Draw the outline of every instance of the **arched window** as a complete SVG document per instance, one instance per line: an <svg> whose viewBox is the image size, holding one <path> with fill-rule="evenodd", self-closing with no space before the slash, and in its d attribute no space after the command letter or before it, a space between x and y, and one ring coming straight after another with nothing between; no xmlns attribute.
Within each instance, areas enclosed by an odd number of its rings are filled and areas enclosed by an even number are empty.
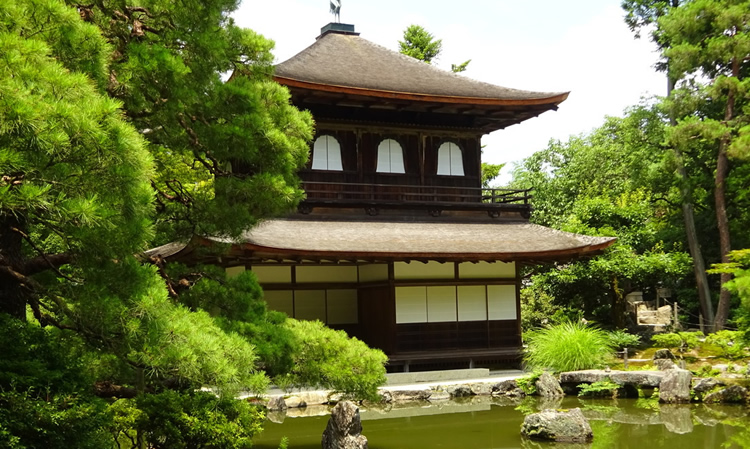
<svg viewBox="0 0 750 449"><path fill-rule="evenodd" d="M327 135L322 135L316 139L313 148L313 154L312 169L317 170L331 170L342 171L341 148L338 142L333 136Z"/></svg>
<svg viewBox="0 0 750 449"><path fill-rule="evenodd" d="M378 149L377 172L386 173L405 173L403 154L402 146L396 141L392 139L385 139L379 144Z"/></svg>
<svg viewBox="0 0 750 449"><path fill-rule="evenodd" d="M438 148L438 162L437 175L464 176L462 152L461 148L453 142L445 142Z"/></svg>

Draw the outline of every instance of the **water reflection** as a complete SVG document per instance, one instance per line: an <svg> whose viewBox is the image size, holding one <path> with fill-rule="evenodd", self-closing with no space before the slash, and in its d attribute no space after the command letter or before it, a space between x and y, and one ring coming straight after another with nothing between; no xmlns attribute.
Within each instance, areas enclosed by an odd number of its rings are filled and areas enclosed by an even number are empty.
<svg viewBox="0 0 750 449"><path fill-rule="evenodd" d="M650 399L586 400L571 397L546 402L537 398L514 399L482 397L474 397L456 401L448 401L401 403L382 406L362 407L363 433L368 437L370 449L448 448L563 449L677 448L681 449L750 448L750 419L747 406L710 404L664 405ZM520 428L524 415L548 408L567 408L580 407L590 422L595 440L590 444L556 444L526 440L520 436ZM289 436L290 449L320 449L320 439L328 419L325 406L308 410L288 410L286 415L269 417L265 432L255 442L255 447L263 449L277 448L282 436Z"/></svg>

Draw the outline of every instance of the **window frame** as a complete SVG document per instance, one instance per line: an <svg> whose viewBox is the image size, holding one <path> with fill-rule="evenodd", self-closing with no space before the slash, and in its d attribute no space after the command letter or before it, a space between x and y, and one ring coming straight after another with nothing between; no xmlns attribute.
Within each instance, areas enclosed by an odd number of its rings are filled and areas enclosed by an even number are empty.
<svg viewBox="0 0 750 449"><path fill-rule="evenodd" d="M332 171L339 172L344 171L341 145L337 138L330 134L320 134L315 140L313 144L312 155L310 169L318 171ZM319 148L318 144L321 139L325 139L325 148ZM331 158L331 152L336 152L337 150L338 160ZM325 151L325 156L316 158L319 150L321 151ZM325 163L325 168L315 165L319 164L323 164L323 160ZM331 145L331 139L335 144L335 146Z"/></svg>
<svg viewBox="0 0 750 449"><path fill-rule="evenodd" d="M377 149L376 173L385 174L406 174L406 165L403 145L397 140L393 138L387 137L379 141ZM386 171L381 165L381 151L389 151L388 152L388 168ZM400 155L400 166L395 167L401 169L401 171L394 171L394 152L397 151ZM385 150L381 147L388 141L388 149ZM392 148L390 141L397 145L397 149Z"/></svg>
<svg viewBox="0 0 750 449"><path fill-rule="evenodd" d="M464 177L466 176L464 167L463 148L455 142L450 140L445 140L438 146L437 154L436 175L443 176ZM446 160L440 156L443 151L447 151L447 172L441 172L442 166L440 162ZM454 161L457 152L459 157L458 157L460 173L456 169L454 174Z"/></svg>

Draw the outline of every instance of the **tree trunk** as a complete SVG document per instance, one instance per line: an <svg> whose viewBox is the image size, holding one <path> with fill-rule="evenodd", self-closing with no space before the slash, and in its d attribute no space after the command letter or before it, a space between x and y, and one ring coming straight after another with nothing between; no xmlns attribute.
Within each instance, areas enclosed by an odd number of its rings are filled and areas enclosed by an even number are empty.
<svg viewBox="0 0 750 449"><path fill-rule="evenodd" d="M731 246L729 226L726 208L726 181L729 171L729 162L727 151L731 136L727 135L720 140L717 158L714 195L718 231L722 263L730 263L729 254ZM721 291L714 324L716 330L724 329L729 313L729 308L731 297L730 292L723 286L733 277L728 273L721 273ZM727 124L733 119L735 104L735 93L731 87L728 93L724 120ZM734 78L739 76L739 64L737 58L732 58L732 70Z"/></svg>
<svg viewBox="0 0 750 449"><path fill-rule="evenodd" d="M24 263L22 251L22 235L12 229L22 229L21 219L17 216L0 213L0 313L6 313L18 319L25 319L26 312L27 297L29 293L19 278L22 274Z"/></svg>
<svg viewBox="0 0 750 449"><path fill-rule="evenodd" d="M619 283L616 275L612 280L612 300L611 311L613 323L616 329L623 329L627 327L625 317L626 310L624 296L624 290L619 287Z"/></svg>
<svg viewBox="0 0 750 449"><path fill-rule="evenodd" d="M692 193L684 163L682 152L677 147L673 148L677 165L677 172L680 184L680 194L687 241L690 254L692 259L700 308L703 316L707 323L707 331L712 333L714 320L714 313L704 260L698 239L692 203ZM668 91L666 95L670 96L674 87L674 81L668 76ZM672 126L676 125L676 121L672 113L669 120Z"/></svg>

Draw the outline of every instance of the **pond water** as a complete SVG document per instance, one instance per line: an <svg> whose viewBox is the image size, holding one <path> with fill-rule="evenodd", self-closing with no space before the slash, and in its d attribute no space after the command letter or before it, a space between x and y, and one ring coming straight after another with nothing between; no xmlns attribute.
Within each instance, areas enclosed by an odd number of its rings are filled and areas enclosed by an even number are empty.
<svg viewBox="0 0 750 449"><path fill-rule="evenodd" d="M383 408L361 408L364 434L368 439L370 449L422 449L426 448L465 449L513 448L528 449L563 448L567 449L674 448L683 449L750 448L750 408L737 405L661 405L652 400L621 399L617 400L584 400L572 397L551 402L529 397L521 401L483 397L476 397L471 400L401 404ZM595 440L590 444L559 444L530 441L520 436L520 428L525 415L546 408L569 408L580 407L590 422ZM311 408L307 410L289 412L308 415L303 417L279 414L268 416L276 422L266 421L264 433L254 440L254 448L276 449L283 435L289 438L289 449L320 449L322 433L328 422L327 407Z"/></svg>

